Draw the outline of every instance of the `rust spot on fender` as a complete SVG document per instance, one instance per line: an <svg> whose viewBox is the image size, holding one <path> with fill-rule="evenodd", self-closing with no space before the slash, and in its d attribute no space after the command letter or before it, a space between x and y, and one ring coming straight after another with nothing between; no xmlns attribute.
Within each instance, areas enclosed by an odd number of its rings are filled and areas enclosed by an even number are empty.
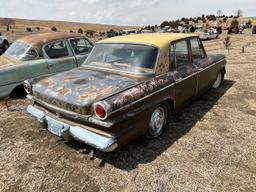
<svg viewBox="0 0 256 192"><path fill-rule="evenodd" d="M86 92L82 94L78 97L81 99L95 99L97 97L97 93L93 92L95 93Z"/></svg>
<svg viewBox="0 0 256 192"><path fill-rule="evenodd" d="M61 94L59 95L62 95L63 96L69 93L71 93L71 89L65 88L63 88L57 91Z"/></svg>
<svg viewBox="0 0 256 192"><path fill-rule="evenodd" d="M68 82L73 80L77 80L79 78L77 77L72 76L64 78L64 82Z"/></svg>
<svg viewBox="0 0 256 192"><path fill-rule="evenodd" d="M154 79L149 80L141 84L123 92L109 99L107 99L107 101L110 105L112 109L111 110L113 111L118 109L126 105L130 104L135 101L140 99L154 92L159 90L164 87L173 83L174 83L174 80L172 76L173 75L167 74Z"/></svg>

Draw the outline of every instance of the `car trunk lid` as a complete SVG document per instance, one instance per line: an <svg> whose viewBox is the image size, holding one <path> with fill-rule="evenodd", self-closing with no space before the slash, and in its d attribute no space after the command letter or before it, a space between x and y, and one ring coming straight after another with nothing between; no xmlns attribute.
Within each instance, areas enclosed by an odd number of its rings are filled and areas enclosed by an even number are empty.
<svg viewBox="0 0 256 192"><path fill-rule="evenodd" d="M81 67L76 69L55 75L48 78L44 79L33 85L33 93L35 98L43 101L51 105L53 105L62 109L74 112L85 115L90 115L92 112L92 105L94 102L135 85L140 82L137 78L124 76L114 73L104 71L89 70L85 68Z"/></svg>

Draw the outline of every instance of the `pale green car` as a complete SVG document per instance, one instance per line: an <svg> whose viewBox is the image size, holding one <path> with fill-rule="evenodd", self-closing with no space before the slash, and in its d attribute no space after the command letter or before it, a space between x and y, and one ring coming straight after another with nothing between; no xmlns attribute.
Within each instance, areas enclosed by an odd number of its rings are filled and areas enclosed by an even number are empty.
<svg viewBox="0 0 256 192"><path fill-rule="evenodd" d="M24 80L33 80L34 78L38 78L65 71L78 67L84 62L94 45L94 43L81 34L56 32L52 33L47 33L31 35L20 39L14 42L0 58L0 98L8 97L15 89L21 87Z"/></svg>

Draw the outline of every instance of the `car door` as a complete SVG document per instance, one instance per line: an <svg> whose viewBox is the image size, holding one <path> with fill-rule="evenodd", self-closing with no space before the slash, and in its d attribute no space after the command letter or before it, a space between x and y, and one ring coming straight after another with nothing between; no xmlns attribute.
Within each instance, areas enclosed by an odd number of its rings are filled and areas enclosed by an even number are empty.
<svg viewBox="0 0 256 192"><path fill-rule="evenodd" d="M175 80L175 105L176 109L182 108L184 106L192 100L196 96L197 86L197 77L196 68L192 63L189 48L188 40L186 38L185 40L181 40L173 43L171 45L171 59L172 73Z"/></svg>
<svg viewBox="0 0 256 192"><path fill-rule="evenodd" d="M213 65L213 61L206 55L205 51L201 42L197 37L195 37L190 39L191 54L193 62L193 65L196 66L198 75L198 91L197 89L198 94L200 94L207 90L215 80L216 79L217 67L216 65Z"/></svg>
<svg viewBox="0 0 256 192"><path fill-rule="evenodd" d="M85 60L87 58L93 47L93 43L88 40L89 39L83 38L72 38L74 39L69 39L69 44L70 42L71 47L76 59L77 65L80 66Z"/></svg>
<svg viewBox="0 0 256 192"><path fill-rule="evenodd" d="M77 65L75 57L72 52L71 48L68 45L67 41L65 40L59 40L57 41L51 42L44 45L43 50L44 56L48 64L49 69L50 73L56 73L69 70L73 68L77 67Z"/></svg>

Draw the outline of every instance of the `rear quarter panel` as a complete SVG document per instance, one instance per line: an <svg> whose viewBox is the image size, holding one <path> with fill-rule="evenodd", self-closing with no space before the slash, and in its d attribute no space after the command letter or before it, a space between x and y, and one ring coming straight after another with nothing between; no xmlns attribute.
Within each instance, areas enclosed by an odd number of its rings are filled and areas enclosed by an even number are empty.
<svg viewBox="0 0 256 192"><path fill-rule="evenodd" d="M25 63L16 64L0 70L0 88L3 92L4 93L0 93L0 97L7 96L8 96L15 87L21 84L24 80L29 79L40 76L41 75L49 73L48 65L47 64L44 59L39 59L41 60L36 60L24 62Z"/></svg>

